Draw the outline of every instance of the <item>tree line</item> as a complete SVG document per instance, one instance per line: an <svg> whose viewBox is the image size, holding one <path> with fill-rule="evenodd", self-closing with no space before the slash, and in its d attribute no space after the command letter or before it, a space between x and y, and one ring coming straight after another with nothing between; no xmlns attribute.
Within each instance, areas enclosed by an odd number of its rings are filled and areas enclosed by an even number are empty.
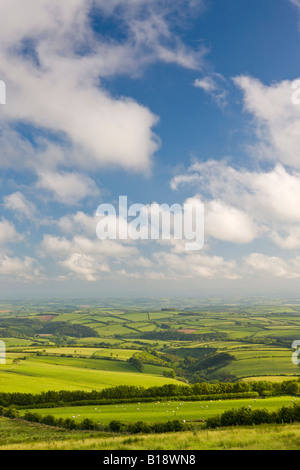
<svg viewBox="0 0 300 470"><path fill-rule="evenodd" d="M266 409L252 409L249 407L242 407L238 409L233 409L225 411L220 415L209 418L206 421L205 428L212 428L247 425L253 425L266 423L273 424L278 424L300 422L300 404L293 403L293 406L284 406L274 411L270 411Z"/></svg>
<svg viewBox="0 0 300 470"><path fill-rule="evenodd" d="M9 335L13 337L20 337L25 338L34 336L38 334L47 334L77 337L99 337L99 334L92 328L88 326L79 324L60 321L45 322L39 319L21 318L7 318L5 319L0 319L0 337L9 337Z"/></svg>
<svg viewBox="0 0 300 470"><path fill-rule="evenodd" d="M56 418L50 414L43 416L35 412L27 411L21 419L29 422L33 422L56 427L64 428L70 430L87 430L120 433L127 433L131 434L142 433L154 433L177 432L186 429L185 423L177 419L159 423L148 423L141 421L131 423L127 423L117 420L113 420L107 425L91 419L90 418L86 418L81 421L76 422L74 418ZM12 407L7 408L0 406L0 416L2 416L13 419L19 418L19 414L18 410Z"/></svg>
<svg viewBox="0 0 300 470"><path fill-rule="evenodd" d="M223 340L227 339L227 334L222 332L215 331L211 333L198 334L192 333L186 333L179 331L175 329L166 329L162 330L145 332L138 337L145 339L151 340L172 341L193 341L204 342L212 340Z"/></svg>
<svg viewBox="0 0 300 470"><path fill-rule="evenodd" d="M80 403L94 402L104 400L108 403L108 400L146 400L162 398L193 399L193 397L208 397L231 396L258 396L275 396L281 394L298 394L300 391L300 382L295 380L291 380L278 383L265 381L249 382L197 383L189 385L185 384L168 384L146 388L139 386L120 385L115 387L110 387L100 390L86 391L82 390L72 391L67 390L53 391L47 391L37 394L17 392L10 393L0 392L0 405L6 407L13 405L20 407L26 407L40 405L50 404L54 406L61 406L75 402Z"/></svg>

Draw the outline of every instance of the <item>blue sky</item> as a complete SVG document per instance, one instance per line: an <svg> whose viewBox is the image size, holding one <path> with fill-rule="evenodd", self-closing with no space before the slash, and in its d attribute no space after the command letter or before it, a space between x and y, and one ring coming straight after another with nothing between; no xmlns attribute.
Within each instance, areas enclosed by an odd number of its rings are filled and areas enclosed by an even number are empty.
<svg viewBox="0 0 300 470"><path fill-rule="evenodd" d="M297 295L300 276L300 106L292 102L292 83L300 77L300 2L296 0L150 0L75 0L68 2L47 0L2 0L0 7L0 79L6 82L6 105L0 105L1 216L0 221L0 295L85 296L122 294L139 295ZM103 203L116 204L120 195L127 195L130 203L203 203L205 208L205 241L203 249L193 253L185 250L183 241L99 240L96 235L96 208Z"/></svg>

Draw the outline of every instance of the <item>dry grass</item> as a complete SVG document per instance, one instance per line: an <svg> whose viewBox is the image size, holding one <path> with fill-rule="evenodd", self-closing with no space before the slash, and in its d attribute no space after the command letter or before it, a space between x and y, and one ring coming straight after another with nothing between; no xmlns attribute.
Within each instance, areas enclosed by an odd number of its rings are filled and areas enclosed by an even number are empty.
<svg viewBox="0 0 300 470"><path fill-rule="evenodd" d="M300 450L300 424L292 424L290 425L264 425L249 427L237 427L212 430L202 430L195 432L188 432L153 435L117 436L113 437L101 436L100 432L92 436L91 433L87 436L82 435L73 439L69 436L58 441L53 438L46 441L30 442L19 442L14 444L4 445L0 446L0 450L120 450L235 450Z"/></svg>

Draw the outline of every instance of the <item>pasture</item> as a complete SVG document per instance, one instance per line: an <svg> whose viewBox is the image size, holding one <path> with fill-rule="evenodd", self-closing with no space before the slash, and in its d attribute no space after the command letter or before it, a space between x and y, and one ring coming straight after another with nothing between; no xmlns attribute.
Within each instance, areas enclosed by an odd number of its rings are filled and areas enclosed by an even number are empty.
<svg viewBox="0 0 300 470"><path fill-rule="evenodd" d="M63 325L79 325L90 328L96 335L71 337L49 334L45 336L29 335L25 338L12 337L6 338L7 352L30 354L27 366L22 362L10 369L10 374L6 374L5 383L1 373L6 369L0 366L0 391L6 385L9 389L19 387L17 377L22 378L25 388L31 389L37 386L37 392L46 385L44 378L48 373L46 367L44 374L36 363L32 363L34 352L42 351L43 355L61 355L77 357L117 360L119 364L110 365L84 366L87 370L83 380L78 380L77 372L69 376L70 370L65 370L70 379L69 388L77 385L89 387L99 383L94 376L94 368L99 366L104 372L99 386L116 384L119 379L114 380L109 376L109 372L121 374L134 371L123 364L131 357L143 350L144 369L142 377L137 373L138 383L147 384L152 377L154 384L164 379L161 375L163 370L148 369L157 361L152 352L152 357L145 353L145 349L150 348L160 354L166 355L170 349L176 354L176 349L191 351L195 359L200 357L194 350L208 350L203 354L226 353L231 356L231 361L203 371L201 367L195 380L241 380L262 377L293 377L299 375L300 369L291 362L291 343L300 337L300 324L299 305L283 305L239 306L234 304L222 307L179 309L157 309L134 306L128 308L97 306L87 303L68 308L68 312L54 311L41 305L41 314L35 313L22 317L41 322L44 327L53 322ZM59 369L61 362L53 366L54 375L48 374L49 386L57 388L65 383ZM177 379L187 381L191 380L190 373L186 374L175 357L166 369L173 368ZM41 376L41 383L36 385L33 379L34 371ZM5 311L5 325L14 313ZM125 376L119 375L121 383L126 382ZM173 334L178 332L182 335L178 338ZM77 369L76 361L72 361L73 366ZM0 314L0 338L1 336L1 318ZM18 334L23 329L18 326Z"/></svg>
<svg viewBox="0 0 300 470"><path fill-rule="evenodd" d="M300 338L300 305L252 305L233 303L227 306L215 298L215 304L182 306L168 308L168 299L160 303L157 301L133 304L122 302L97 304L92 302L70 303L64 306L59 303L16 305L5 305L0 313L0 338L6 343L6 364L0 364L0 392L22 392L34 394L50 390L92 391L123 385L134 385L146 388L168 384L182 384L230 382L248 382L262 380L277 382L300 377L300 368L291 361L291 343ZM106 424L114 420L130 423L141 421L150 423L165 422L175 419L197 424L226 410L243 406L273 410L299 399L291 396L275 396L262 399L237 399L225 400L185 401L161 399L157 401L86 406L67 406L29 410L44 415L52 414L55 418L70 418L78 422L86 418ZM220 431L216 431L210 443L201 438L187 441L188 432L171 437L163 442L161 437L149 436L132 438L137 440L127 444L125 437L118 440L120 448L175 448L194 448L232 448L242 446L238 435L232 429L226 436L232 435L232 442ZM53 436L56 446L63 448L80 448L77 438L81 433L74 434L63 431L66 441ZM86 448L112 448L118 441L96 441L93 432ZM48 445L43 438L44 426L34 427L37 437L37 444L44 448ZM2 446L33 446L24 438L22 445L17 437L6 444L2 434ZM247 437L254 431L248 430L245 439L249 447L257 448L258 431L252 439ZM1 443L1 423L6 426L0 418L0 447ZM286 444L282 432L282 448ZM265 441L270 445L271 439Z"/></svg>
<svg viewBox="0 0 300 470"><path fill-rule="evenodd" d="M15 363L10 356L6 365L0 365L0 392L20 392L37 393L48 390L100 390L106 387L110 387L118 385L129 385L133 384L145 387L156 385L160 386L166 383L175 383L173 379L167 378L162 376L162 368L157 366L147 365L143 373L138 372L135 368L126 362L122 361L118 361L95 359L90 359L47 356L43 357L33 356Z"/></svg>
<svg viewBox="0 0 300 470"><path fill-rule="evenodd" d="M118 420L126 423L130 422L143 421L148 423L165 422L175 419L187 422L198 422L219 414L229 409L237 409L243 406L255 409L264 408L270 411L275 410L282 406L288 406L299 399L288 396L282 397L274 397L262 399L244 399L196 401L178 401L174 400L156 401L148 403L142 402L109 405L77 406L66 406L53 409L46 408L29 410L42 415L46 415L50 414L57 418L69 418L77 421L81 421L88 418L106 425L113 420ZM27 410L22 410L21 415L24 415Z"/></svg>

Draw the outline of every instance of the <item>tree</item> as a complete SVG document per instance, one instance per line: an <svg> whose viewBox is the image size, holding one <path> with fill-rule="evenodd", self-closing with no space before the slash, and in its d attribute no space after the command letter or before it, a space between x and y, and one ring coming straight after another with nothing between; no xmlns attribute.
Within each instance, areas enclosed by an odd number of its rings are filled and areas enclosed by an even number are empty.
<svg viewBox="0 0 300 470"><path fill-rule="evenodd" d="M295 395L299 393L299 383L295 381L291 381L291 382L287 384L286 391L289 394Z"/></svg>
<svg viewBox="0 0 300 470"><path fill-rule="evenodd" d="M120 431L122 428L122 423L118 420L112 420L109 424L109 429L113 432L120 432Z"/></svg>
<svg viewBox="0 0 300 470"><path fill-rule="evenodd" d="M171 378L175 378L175 374L174 370L164 370L162 374L164 377Z"/></svg>
<svg viewBox="0 0 300 470"><path fill-rule="evenodd" d="M94 430L95 428L95 424L91 419L87 418L85 418L80 425L80 428L84 430Z"/></svg>
<svg viewBox="0 0 300 470"><path fill-rule="evenodd" d="M128 363L135 367L138 371L143 372L144 366L143 362L138 358L136 356L132 356L128 361Z"/></svg>

